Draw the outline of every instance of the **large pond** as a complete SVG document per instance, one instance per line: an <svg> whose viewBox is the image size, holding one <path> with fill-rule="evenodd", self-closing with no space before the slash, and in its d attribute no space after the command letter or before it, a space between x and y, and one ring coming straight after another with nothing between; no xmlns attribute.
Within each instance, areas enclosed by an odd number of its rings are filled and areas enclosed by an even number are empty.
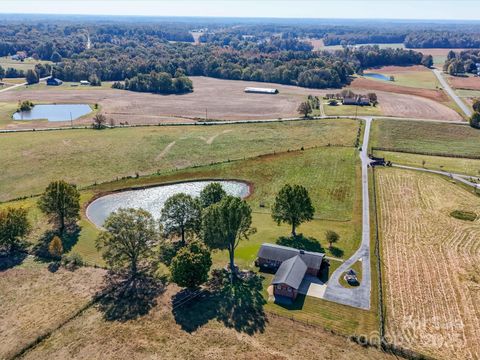
<svg viewBox="0 0 480 360"><path fill-rule="evenodd" d="M92 110L88 104L46 104L42 105L36 105L29 111L20 111L13 114L13 120L38 120L45 119L52 122L61 121L68 121L77 119L91 112Z"/></svg>
<svg viewBox="0 0 480 360"><path fill-rule="evenodd" d="M169 185L165 185L139 190L131 190L107 195L99 198L92 202L87 208L86 212L88 219L101 228L109 214L121 208L141 208L150 212L155 219L159 219L165 202L170 196L179 193L185 193L197 197L204 188L214 181L194 181ZM249 195L249 188L248 184L237 181L218 181L229 195L245 198Z"/></svg>
<svg viewBox="0 0 480 360"><path fill-rule="evenodd" d="M380 80L386 81L390 81L390 77L383 74L377 73L364 73L363 76L366 77L374 78Z"/></svg>

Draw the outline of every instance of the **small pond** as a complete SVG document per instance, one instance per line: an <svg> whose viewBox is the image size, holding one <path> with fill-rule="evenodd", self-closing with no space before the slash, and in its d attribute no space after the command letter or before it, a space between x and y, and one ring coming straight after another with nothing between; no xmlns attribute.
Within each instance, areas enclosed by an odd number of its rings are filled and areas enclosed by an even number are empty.
<svg viewBox="0 0 480 360"><path fill-rule="evenodd" d="M13 114L13 120L35 120L46 119L53 122L60 121L68 121L77 119L91 112L92 110L90 106L86 104L46 104L42 105L36 105L29 111L20 111Z"/></svg>
<svg viewBox="0 0 480 360"><path fill-rule="evenodd" d="M386 75L378 73L364 73L363 76L366 77L374 78L380 80L386 81L390 81L390 77Z"/></svg>
<svg viewBox="0 0 480 360"><path fill-rule="evenodd" d="M159 219L165 202L170 196L179 193L185 193L195 197L199 195L204 188L214 181L195 181L168 185L162 185L145 189L132 190L106 195L95 200L87 208L86 212L88 219L101 228L109 214L121 208L141 208L150 212L155 219ZM218 181L229 195L245 198L249 195L249 188L248 184L238 181Z"/></svg>

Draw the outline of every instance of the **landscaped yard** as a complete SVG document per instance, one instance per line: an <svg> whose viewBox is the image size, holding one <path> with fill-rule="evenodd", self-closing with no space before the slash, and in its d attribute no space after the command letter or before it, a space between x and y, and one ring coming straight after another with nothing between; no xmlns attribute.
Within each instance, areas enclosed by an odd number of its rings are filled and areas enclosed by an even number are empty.
<svg viewBox="0 0 480 360"><path fill-rule="evenodd" d="M364 106L346 105L342 105L340 102L337 106L329 105L328 102L324 104L324 110L326 115L335 116L344 116L365 115L378 116L382 115L381 109L381 105L374 106Z"/></svg>
<svg viewBox="0 0 480 360"><path fill-rule="evenodd" d="M402 150L421 153L463 156L467 157L480 155L480 132L466 125L447 124L427 122L396 120L386 120L374 120L372 127L372 136L371 147L379 147L391 151L398 151Z"/></svg>

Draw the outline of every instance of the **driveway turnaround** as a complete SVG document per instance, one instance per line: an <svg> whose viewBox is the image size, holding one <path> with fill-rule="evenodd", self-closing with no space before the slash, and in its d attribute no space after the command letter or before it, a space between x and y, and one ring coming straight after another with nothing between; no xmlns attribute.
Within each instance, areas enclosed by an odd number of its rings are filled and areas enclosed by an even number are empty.
<svg viewBox="0 0 480 360"><path fill-rule="evenodd" d="M441 71L437 69L432 70L438 79L444 89L449 95L456 103L461 109L467 117L471 117L472 113L472 111L461 99L450 86L443 76Z"/></svg>
<svg viewBox="0 0 480 360"><path fill-rule="evenodd" d="M360 247L353 255L339 266L329 279L327 285L323 298L327 300L367 310L371 307L371 275L370 252L370 214L368 178L368 168L371 161L368 156L368 144L372 117L364 117L365 129L362 150L360 154L362 165L362 239ZM349 270L357 261L361 261L362 265L362 279L360 285L356 287L348 288L343 287L339 281L343 273Z"/></svg>

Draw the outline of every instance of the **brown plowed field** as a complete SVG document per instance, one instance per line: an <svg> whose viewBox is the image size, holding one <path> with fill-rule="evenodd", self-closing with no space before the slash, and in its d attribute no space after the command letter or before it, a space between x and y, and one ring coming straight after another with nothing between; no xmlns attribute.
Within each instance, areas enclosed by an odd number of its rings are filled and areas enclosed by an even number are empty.
<svg viewBox="0 0 480 360"><path fill-rule="evenodd" d="M372 90L389 92L393 93L402 94L413 95L422 97L436 101L442 103L450 101L448 97L444 92L440 90L426 89L395 85L388 82L384 82L378 81L362 78L357 78L351 83L350 87L354 89L367 89Z"/></svg>
<svg viewBox="0 0 480 360"><path fill-rule="evenodd" d="M472 76L468 77L460 77L448 76L447 80L453 88L460 89L476 90L480 90L480 77L476 77Z"/></svg>
<svg viewBox="0 0 480 360"><path fill-rule="evenodd" d="M378 170L378 182L381 236L384 268L384 282L386 290L387 336L391 342L406 348L410 348L440 359L478 359L480 355L480 259L480 218L472 222L455 219L449 215L452 210L467 210L480 214L480 199L467 191L435 175L397 169Z"/></svg>
<svg viewBox="0 0 480 360"><path fill-rule="evenodd" d="M114 118L117 123L124 122L131 124L154 124L165 122L205 119L206 111L209 119L238 120L274 119L287 117L298 116L297 109L298 105L308 94L321 95L326 91L315 90L292 86L285 86L277 84L225 80L203 77L192 77L194 85L194 92L189 94L165 96L147 93L140 93L111 89L75 90L71 89L51 88L47 90L25 90L5 92L0 94L0 102L15 102L27 99L37 102L68 103L79 103L100 104L102 111L110 118ZM279 89L279 95L248 94L243 91L246 86L261 87L271 87ZM58 126L63 124L58 122L53 124L44 124L44 126ZM17 124L8 127L26 126L31 127L31 123L19 125ZM85 119L75 123L90 123L91 119Z"/></svg>

